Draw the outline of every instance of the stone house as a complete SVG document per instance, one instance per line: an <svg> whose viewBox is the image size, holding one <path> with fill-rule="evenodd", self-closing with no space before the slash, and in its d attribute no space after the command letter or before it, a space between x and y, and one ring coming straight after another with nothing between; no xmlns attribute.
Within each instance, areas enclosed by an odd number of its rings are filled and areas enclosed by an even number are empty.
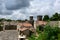
<svg viewBox="0 0 60 40"><path fill-rule="evenodd" d="M26 35L26 38L30 36L31 36L32 32L33 34L35 30L34 29L32 25L33 24L31 24L27 21L25 22L22 23L22 22L17 25L17 29L19 33L19 35L24 34L22 35Z"/></svg>

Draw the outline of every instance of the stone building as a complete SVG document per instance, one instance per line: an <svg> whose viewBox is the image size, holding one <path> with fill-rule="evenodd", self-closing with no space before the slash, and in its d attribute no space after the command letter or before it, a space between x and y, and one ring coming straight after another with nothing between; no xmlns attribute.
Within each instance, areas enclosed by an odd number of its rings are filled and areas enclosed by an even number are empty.
<svg viewBox="0 0 60 40"><path fill-rule="evenodd" d="M30 16L29 21L30 25L31 23L34 28L34 21L33 16Z"/></svg>
<svg viewBox="0 0 60 40"><path fill-rule="evenodd" d="M34 33L34 29L32 25L33 24L30 24L27 20L26 22L22 22L17 25L17 29L19 34L21 36L21 34L25 36L26 39L28 37L31 36L32 33ZM21 38L21 37L20 37L20 38Z"/></svg>
<svg viewBox="0 0 60 40"><path fill-rule="evenodd" d="M40 14L39 16L38 14L37 19L38 20L34 21L34 28L36 29L38 26L43 27L47 24L47 22L42 20L42 16Z"/></svg>

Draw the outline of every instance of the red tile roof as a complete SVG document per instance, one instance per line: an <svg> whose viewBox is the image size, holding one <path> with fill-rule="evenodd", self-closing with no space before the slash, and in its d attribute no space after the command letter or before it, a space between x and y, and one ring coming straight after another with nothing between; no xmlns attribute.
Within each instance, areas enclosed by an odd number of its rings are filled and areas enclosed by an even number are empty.
<svg viewBox="0 0 60 40"><path fill-rule="evenodd" d="M28 29L29 31L32 26L33 25L28 22L23 22L22 24L22 22L17 25L21 26L22 27L18 29L21 31L24 31Z"/></svg>
<svg viewBox="0 0 60 40"><path fill-rule="evenodd" d="M19 23L18 25L26 27L32 27L32 25L28 22L22 22L24 23Z"/></svg>

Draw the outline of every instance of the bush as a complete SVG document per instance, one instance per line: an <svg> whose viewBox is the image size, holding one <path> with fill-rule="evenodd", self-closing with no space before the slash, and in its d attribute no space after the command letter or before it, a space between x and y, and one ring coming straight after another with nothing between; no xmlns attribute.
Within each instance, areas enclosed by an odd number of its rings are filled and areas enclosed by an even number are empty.
<svg viewBox="0 0 60 40"><path fill-rule="evenodd" d="M34 37L36 36L32 36L30 40L56 40L60 40L60 28L58 27L52 27L48 25L47 24L42 32L39 30L39 26L37 29L37 32L39 36L38 35L37 39Z"/></svg>
<svg viewBox="0 0 60 40"><path fill-rule="evenodd" d="M29 40L36 40L35 35L31 35L29 38Z"/></svg>
<svg viewBox="0 0 60 40"><path fill-rule="evenodd" d="M3 29L2 25L1 27L0 25L0 31L4 30Z"/></svg>

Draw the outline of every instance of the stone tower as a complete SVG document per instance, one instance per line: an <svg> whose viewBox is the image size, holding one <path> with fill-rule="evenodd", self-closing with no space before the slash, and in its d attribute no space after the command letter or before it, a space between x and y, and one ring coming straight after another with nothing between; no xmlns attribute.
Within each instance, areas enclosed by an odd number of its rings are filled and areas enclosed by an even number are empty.
<svg viewBox="0 0 60 40"><path fill-rule="evenodd" d="M33 27L34 25L34 21L33 16L30 16L29 21L32 25Z"/></svg>
<svg viewBox="0 0 60 40"><path fill-rule="evenodd" d="M42 15L38 15L37 17L37 21L42 21Z"/></svg>

